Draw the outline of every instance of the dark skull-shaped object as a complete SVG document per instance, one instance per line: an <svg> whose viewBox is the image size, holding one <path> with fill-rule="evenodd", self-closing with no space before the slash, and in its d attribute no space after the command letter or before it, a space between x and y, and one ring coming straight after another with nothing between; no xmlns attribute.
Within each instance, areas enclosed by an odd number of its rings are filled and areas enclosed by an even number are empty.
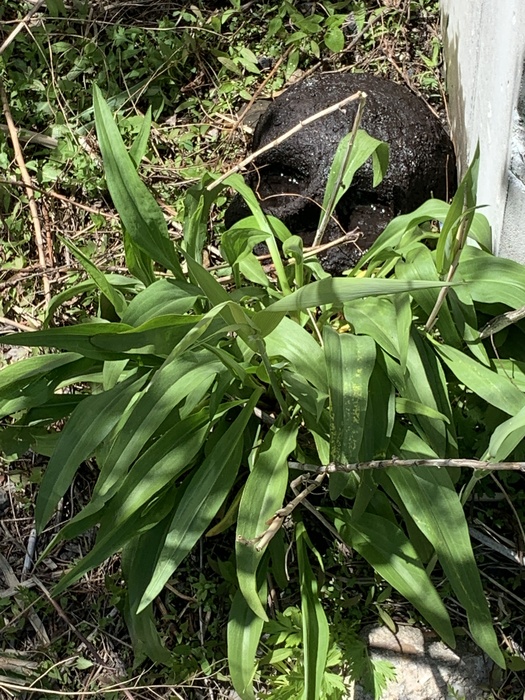
<svg viewBox="0 0 525 700"><path fill-rule="evenodd" d="M395 215L413 210L431 196L444 199L454 191L456 183L455 159L452 144L440 122L430 111L425 103L403 86L381 78L364 74L318 74L291 87L276 99L260 118L253 136L252 150L256 151L284 134L298 123L358 91L364 91L368 95L361 126L372 136L388 143L390 147L390 162L385 178L377 188L372 187L372 166L366 163L356 174L351 187L337 206L336 216L344 231L350 231L357 227L362 233L357 242L331 249L319 257L324 268L333 274L338 274L354 265ZM300 235L306 245L311 245L319 220L328 173L339 142L351 130L357 108L357 102L352 102L344 108L331 113L303 128L285 141L257 158L246 176L247 183L258 193L264 211L281 219L293 233ZM227 228L250 213L241 197L236 196L226 212ZM342 236L341 228L331 222L325 234L324 243Z"/></svg>

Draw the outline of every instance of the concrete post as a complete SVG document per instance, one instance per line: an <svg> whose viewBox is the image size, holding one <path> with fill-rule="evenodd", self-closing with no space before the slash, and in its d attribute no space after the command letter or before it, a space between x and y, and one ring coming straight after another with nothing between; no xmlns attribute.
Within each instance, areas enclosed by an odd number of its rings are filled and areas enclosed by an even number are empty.
<svg viewBox="0 0 525 700"><path fill-rule="evenodd" d="M441 0L442 20L449 107L452 135L457 151L461 173L470 161L479 140L480 146L480 173L478 187L478 205L487 205L483 211L492 225L494 253L525 263L525 0Z"/></svg>

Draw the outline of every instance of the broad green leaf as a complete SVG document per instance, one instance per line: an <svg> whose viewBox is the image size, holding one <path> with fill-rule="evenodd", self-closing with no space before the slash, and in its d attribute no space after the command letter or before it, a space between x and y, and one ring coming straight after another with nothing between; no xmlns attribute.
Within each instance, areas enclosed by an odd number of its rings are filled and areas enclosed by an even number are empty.
<svg viewBox="0 0 525 700"><path fill-rule="evenodd" d="M367 461L386 457L395 420L395 387L389 380L381 361L382 353L379 349L378 357L369 380L367 407L359 455L359 461Z"/></svg>
<svg viewBox="0 0 525 700"><path fill-rule="evenodd" d="M240 503L236 534L236 547L237 577L242 594L253 612L264 620L268 619L265 610L260 601L257 579L257 570L265 549L261 550L257 543L247 544L266 531L269 521L282 506L288 480L287 458L295 447L298 428L296 423L290 422L283 427L269 429L256 458L254 465L246 483Z"/></svg>
<svg viewBox="0 0 525 700"><path fill-rule="evenodd" d="M518 389L509 377L499 374L458 350L449 346L434 344L434 349L437 354L461 383L463 383L472 391L490 404L511 415L519 413L525 405L525 394Z"/></svg>
<svg viewBox="0 0 525 700"><path fill-rule="evenodd" d="M67 286L63 291L53 297L47 309L42 328L44 329L48 328L53 316L55 312L64 302L77 297L84 293L93 291L97 288L94 282L90 279L79 283ZM144 285L137 279L133 279L115 274L107 274L106 277L109 284L124 293L126 292L137 293Z"/></svg>
<svg viewBox="0 0 525 700"><path fill-rule="evenodd" d="M44 376L54 369L77 361L83 358L81 354L69 352L58 354L49 354L31 357L25 359L4 367L0 372L0 396L5 398L22 389L25 384L30 380Z"/></svg>
<svg viewBox="0 0 525 700"><path fill-rule="evenodd" d="M62 577L53 594L57 595L90 570L98 565L117 552L135 537L139 528L144 526L144 517L148 503L157 495L166 490L176 477L189 467L203 444L207 433L209 420L204 411L180 422L165 433L135 463L115 495L106 505L99 518L101 522L94 547ZM75 535L75 522L65 526L59 536L60 539L69 539ZM156 523L157 517L155 508L150 516Z"/></svg>
<svg viewBox="0 0 525 700"><path fill-rule="evenodd" d="M321 696L321 689L327 661L329 641L329 627L327 619L319 598L318 585L308 559L306 536L306 532L303 524L299 522L296 526L296 542L300 584L303 633L305 688L302 700L318 700Z"/></svg>
<svg viewBox="0 0 525 700"><path fill-rule="evenodd" d="M28 381L19 381L4 388L0 393L0 418L17 412L33 408L39 408L45 412L47 406L53 405L56 399L55 391L61 388L84 381L96 381L100 368L99 363L81 357L81 358L50 370L40 376L34 376Z"/></svg>
<svg viewBox="0 0 525 700"><path fill-rule="evenodd" d="M491 437L489 447L482 459L495 462L504 461L525 437L525 405L518 413L496 427Z"/></svg>
<svg viewBox="0 0 525 700"><path fill-rule="evenodd" d="M439 458L436 452L428 445L428 441L424 440L418 435L404 425L397 424L394 428L392 436L392 446L396 455L403 459L435 459Z"/></svg>
<svg viewBox="0 0 525 700"><path fill-rule="evenodd" d="M375 364L376 352L375 342L367 336L358 336L347 333L337 333L326 325L323 335L326 366L328 371L331 425L330 436L330 461L339 464L346 464L358 462L365 421L368 398L368 385ZM339 496L348 480L346 474L338 474L330 480L330 496L335 499Z"/></svg>
<svg viewBox="0 0 525 700"><path fill-rule="evenodd" d="M239 262L239 269L241 273L246 279L263 287L271 288L271 280L264 271L264 270L261 264L254 254L251 252L241 258Z"/></svg>
<svg viewBox="0 0 525 700"><path fill-rule="evenodd" d="M313 427L309 418L326 426L326 431L322 430L319 432L326 432L327 437L329 432L329 418L328 413L324 410L329 398L327 393L319 390L312 385L294 368L293 370L284 369L282 372L282 380L287 390L290 394L297 402L303 412L303 417L307 424L308 430ZM308 418L305 413L310 414Z"/></svg>
<svg viewBox="0 0 525 700"><path fill-rule="evenodd" d="M155 316L141 325L115 334L109 333L98 336L92 339L92 343L95 347L109 351L118 356L124 353L135 353L155 355L159 357L167 357L173 349L176 346L187 338L192 329L196 328L203 317L192 315L185 315L172 314L161 316Z"/></svg>
<svg viewBox="0 0 525 700"><path fill-rule="evenodd" d="M351 517L351 511L336 510L336 514L343 520L345 526L339 531L345 540L390 584L414 605L432 627L450 647L455 648L455 639L449 616L443 603L432 583L416 551L401 529L388 519L372 513L364 513L357 519Z"/></svg>
<svg viewBox="0 0 525 700"><path fill-rule="evenodd" d="M58 502L70 484L80 463L91 456L96 448L107 436L119 420L124 409L146 382L148 375L143 373L140 377L132 376L109 391L93 395L85 399L73 412L62 433L56 448L44 473L36 502L35 515L37 529L41 532L51 516Z"/></svg>
<svg viewBox="0 0 525 700"><path fill-rule="evenodd" d="M436 268L434 255L426 246L422 245L406 254L404 261L397 264L395 270L396 278L408 280L438 280L439 276ZM462 347L462 340L452 316L447 301L441 307L437 321L438 328L445 342L456 347ZM413 293L414 300L421 308L426 316L430 315L437 301L439 289L428 289Z"/></svg>
<svg viewBox="0 0 525 700"><path fill-rule="evenodd" d="M457 447L452 414L445 376L440 364L426 341L422 339L418 331L413 328L409 344L407 359L407 376L405 384L401 391L402 397L422 404L446 417L447 421L434 418L429 418L421 412L414 416L414 424L420 434L436 452L441 457L457 455Z"/></svg>
<svg viewBox="0 0 525 700"><path fill-rule="evenodd" d="M159 427L168 417L179 403L184 400L198 382L207 377L211 385L215 376L222 370L222 366L210 353L196 352L184 357L166 361L160 369L156 372L147 388L138 399L122 417L115 431L115 438L104 454L99 456L100 473L90 502L66 525L68 537L74 537L99 522L99 512L118 488L128 471L130 466L140 454Z"/></svg>
<svg viewBox="0 0 525 700"><path fill-rule="evenodd" d="M444 221L449 210L449 205L441 200L435 199L429 199L413 212L399 216L392 220L376 240L370 249L360 260L358 264L354 269L354 274L359 270L367 265L371 259L376 258L389 249L395 248L399 247L403 238L410 234L419 224L429 221Z"/></svg>
<svg viewBox="0 0 525 700"><path fill-rule="evenodd" d="M139 280L147 287L155 281L155 276L153 262L150 256L141 249L133 240L125 228L122 231L126 266L130 273Z"/></svg>
<svg viewBox="0 0 525 700"><path fill-rule="evenodd" d="M525 305L525 266L509 259L501 258L468 245L463 252L457 270L457 279L461 279L468 284L468 290L473 300L485 304L503 304L513 309L517 309Z"/></svg>
<svg viewBox="0 0 525 700"><path fill-rule="evenodd" d="M267 353L270 358L281 357L285 358L289 364L290 371L306 379L321 391L326 392L328 390L325 359L323 350L311 333L291 319L284 317L274 330L264 338Z"/></svg>
<svg viewBox="0 0 525 700"><path fill-rule="evenodd" d="M393 299L388 297L370 297L352 301L344 304L344 314L346 319L352 326L355 333L370 336L382 349L393 357L399 358L400 354L397 332L397 315Z"/></svg>
<svg viewBox="0 0 525 700"><path fill-rule="evenodd" d="M190 476L185 495L173 514L166 539L151 581L142 597L138 611L147 606L155 597L207 528L227 496L234 482L240 462L243 434L262 391L257 390L252 395L239 415L202 463Z"/></svg>
<svg viewBox="0 0 525 700"><path fill-rule="evenodd" d="M286 294L290 292L289 286L281 257L275 239L275 233L279 230L283 232L287 238L291 235L284 225L273 217L267 218L262 210L255 194L245 182L243 178L237 174L232 174L223 183L230 186L238 193L242 196L251 211L255 221L255 226L251 225L250 228L255 228L267 234L265 241L272 259L282 291ZM239 228L246 227L246 220L239 222Z"/></svg>
<svg viewBox="0 0 525 700"><path fill-rule="evenodd" d="M389 148L388 144L371 137L365 130L359 129L356 134L349 159L347 153L352 133L346 135L339 144L330 169L322 205L322 210L330 216L343 195L347 192L358 169L363 166L366 161L375 154L373 173L373 186L377 187L382 180L388 166ZM337 186L337 191L334 198L333 191Z"/></svg>
<svg viewBox="0 0 525 700"><path fill-rule="evenodd" d="M410 296L407 294L400 294L393 297L393 302L395 309L397 337L399 352L399 359L403 376L406 371L406 367L408 352L408 348L410 340L410 334L413 318Z"/></svg>
<svg viewBox="0 0 525 700"><path fill-rule="evenodd" d="M433 419L440 420L446 423L450 423L450 422L447 416L430 407L409 399L403 398L397 398L395 404L397 413L420 415Z"/></svg>
<svg viewBox="0 0 525 700"><path fill-rule="evenodd" d="M230 296L228 293L209 271L205 269L202 265L197 262L186 252L185 256L188 266L189 273L193 280L203 292L209 303L213 306L230 301Z"/></svg>
<svg viewBox="0 0 525 700"><path fill-rule="evenodd" d="M158 428L176 406L187 397L197 383L206 379L211 384L222 369L222 365L209 353L189 353L183 357L168 361L156 372L146 390L134 405L124 424L121 425L109 452L101 465L101 473L90 506L94 507L95 497L107 495L119 482L127 472L128 468L138 456Z"/></svg>
<svg viewBox="0 0 525 700"><path fill-rule="evenodd" d="M109 107L102 97L100 90L95 83L93 90L95 118L98 140L104 163L104 168L109 191L126 230L136 245L158 263L173 272L174 276L183 279L183 275L176 250L169 237L166 221L157 203L138 175L135 166L126 149L112 115Z"/></svg>
<svg viewBox="0 0 525 700"><path fill-rule="evenodd" d="M210 175L205 175L200 183L189 188L185 196L185 209L183 233L183 248L197 263L202 264L202 251L208 236L208 218L211 205L220 193L222 187L217 187L210 191L206 187L211 181Z"/></svg>
<svg viewBox="0 0 525 700"><path fill-rule="evenodd" d="M150 106L143 118L140 129L129 151L130 156L136 168L139 166L147 151L147 146L150 135L152 120L152 111Z"/></svg>
<svg viewBox="0 0 525 700"><path fill-rule="evenodd" d="M121 323L111 323L97 322L95 323L83 324L31 332L23 332L12 336L10 344L34 347L50 347L73 352L77 352L86 357L97 360L109 360L126 359L126 355L103 350L94 346L93 339L100 335L118 334L120 332L134 330L131 326Z"/></svg>
<svg viewBox="0 0 525 700"><path fill-rule="evenodd" d="M253 679L256 668L256 655L263 627L264 621L249 607L240 591L236 591L231 607L227 630L228 660L232 684L242 700L255 700L255 695L253 689ZM266 581L259 589L260 602L266 598Z"/></svg>
<svg viewBox="0 0 525 700"><path fill-rule="evenodd" d="M228 264L233 265L249 255L252 251L255 245L264 241L267 237L267 233L256 229L248 229L237 224L230 229L224 232L221 238L221 249Z"/></svg>
<svg viewBox="0 0 525 700"><path fill-rule="evenodd" d="M117 315L121 318L127 306L126 300L120 291L111 285L106 275L100 271L84 253L71 241L57 233L58 238L81 264L94 282L100 292L106 296L114 308Z"/></svg>
<svg viewBox="0 0 525 700"><path fill-rule="evenodd" d="M481 582L477 566L472 549L467 524L461 503L447 470L420 467L409 469L395 467L389 469L385 477L392 480L403 502L414 521L435 549L440 563L459 601L466 610L470 630L475 641L495 663L504 668L505 662L493 628L491 616Z"/></svg>
<svg viewBox="0 0 525 700"><path fill-rule="evenodd" d="M170 314L183 314L190 310L201 293L198 288L185 282L177 280L159 279L133 298L122 317L122 322L137 327L157 316L162 316Z"/></svg>
<svg viewBox="0 0 525 700"><path fill-rule="evenodd" d="M334 53L338 53L342 51L345 45L345 39L344 35L342 31L339 27L333 27L328 30L324 36L324 42L327 48Z"/></svg>
<svg viewBox="0 0 525 700"><path fill-rule="evenodd" d="M327 304L340 304L367 296L376 296L406 292L423 289L430 287L444 287L446 283L435 281L422 281L361 278L335 278L329 277L309 284L271 304L264 310L254 315L254 321L265 335L271 332L283 316L290 311L296 311Z"/></svg>
<svg viewBox="0 0 525 700"><path fill-rule="evenodd" d="M163 644L156 623L155 617L153 613L153 607L150 606L138 614L131 612L125 608L124 615L127 629L130 635L133 647L134 657L134 662L138 664L147 656L152 661L157 664L170 665L172 657L167 648Z"/></svg>

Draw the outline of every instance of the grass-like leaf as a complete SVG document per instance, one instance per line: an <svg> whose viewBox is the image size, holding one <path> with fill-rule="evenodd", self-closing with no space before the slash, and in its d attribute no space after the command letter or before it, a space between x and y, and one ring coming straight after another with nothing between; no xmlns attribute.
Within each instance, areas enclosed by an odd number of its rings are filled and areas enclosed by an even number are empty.
<svg viewBox="0 0 525 700"><path fill-rule="evenodd" d="M329 638L329 628L327 619L319 598L318 584L308 559L308 549L306 531L302 522L296 524L296 542L300 584L304 651L305 685L303 700L318 700L321 696L321 689L327 661Z"/></svg>
<svg viewBox="0 0 525 700"><path fill-rule="evenodd" d="M254 465L246 483L240 503L237 527L236 556L237 576L241 592L254 613L264 620L268 619L259 597L259 587L257 583L257 569L264 552L258 550L257 544L247 544L246 540L252 540L263 533L267 527L268 521L282 505L288 479L287 458L295 447L298 428L297 424L291 422L282 427L273 429L268 432L258 453Z"/></svg>
<svg viewBox="0 0 525 700"><path fill-rule="evenodd" d="M358 519L353 519L350 511L338 510L336 512L345 524L340 531L345 540L389 583L417 608L423 616L448 645L455 647L455 639L448 613L414 548L401 529L389 520L373 513L363 513Z"/></svg>
<svg viewBox="0 0 525 700"><path fill-rule="evenodd" d="M374 367L376 356L376 345L372 338L365 336L359 336L348 333L338 333L330 328L325 328L323 335L325 355L329 381L330 409L330 460L338 464L344 464L358 462L365 423L368 399L368 385ZM338 498L348 480L348 474L337 474L330 481L330 494L332 498Z"/></svg>
<svg viewBox="0 0 525 700"><path fill-rule="evenodd" d="M79 465L91 455L118 422L124 409L140 390L147 380L147 373L139 376L132 376L109 391L87 397L73 412L61 435L58 443L45 471L36 501L35 516L37 530L42 531L58 502L69 486Z"/></svg>
<svg viewBox="0 0 525 700"><path fill-rule="evenodd" d="M107 185L125 228L135 244L157 262L174 273L176 277L183 279L179 259L173 243L169 239L167 227L163 214L152 195L138 176L135 165L125 147L110 110L97 85L94 84L94 104L96 128L101 152L103 157Z"/></svg>
<svg viewBox="0 0 525 700"><path fill-rule="evenodd" d="M255 660L264 622L262 618L256 615L247 603L239 590L235 595L231 606L227 630L228 652L228 660L232 683L241 700L255 700L255 695L253 689L253 679L256 669ZM264 600L266 596L266 582L259 588L259 597Z"/></svg>
<svg viewBox="0 0 525 700"><path fill-rule="evenodd" d="M510 377L499 374L470 357L455 348L443 345L434 344L434 349L437 354L454 374L460 382L464 383L467 387L490 404L511 415L518 413L525 405L525 394L518 389Z"/></svg>
<svg viewBox="0 0 525 700"><path fill-rule="evenodd" d="M139 612L152 601L207 528L228 494L233 484L240 463L243 434L261 393L258 389L252 395L239 415L217 443L213 450L193 473L186 488L184 496L172 516L165 541L152 578L143 595L138 610Z"/></svg>
<svg viewBox="0 0 525 700"><path fill-rule="evenodd" d="M464 512L458 495L446 470L419 467L412 469L390 468L386 478L390 478L396 487L401 499L414 521L435 549L442 567L459 601L466 610L470 631L477 644L501 667L505 667L504 657L499 647L472 548Z"/></svg>

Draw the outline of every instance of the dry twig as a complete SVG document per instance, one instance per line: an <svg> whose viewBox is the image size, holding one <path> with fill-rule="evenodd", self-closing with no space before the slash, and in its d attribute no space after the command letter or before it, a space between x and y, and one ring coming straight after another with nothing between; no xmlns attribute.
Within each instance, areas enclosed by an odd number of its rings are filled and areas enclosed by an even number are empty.
<svg viewBox="0 0 525 700"><path fill-rule="evenodd" d="M31 179L27 170L23 154L21 149L16 127L12 117L7 96L3 82L0 81L0 97L4 113L7 123L14 151L16 161L21 173L23 181L26 187L26 191L34 229L36 246L37 246L39 262L43 272L43 284L45 301L48 306L51 300L50 284L49 279L46 273L46 262L44 250L41 226L38 214L38 210L34 196Z"/></svg>
<svg viewBox="0 0 525 700"><path fill-rule="evenodd" d="M0 56L14 40L19 33L26 27L29 20L40 8L44 4L45 0L38 0L34 6L29 10L25 16L15 27L0 47Z"/></svg>
<svg viewBox="0 0 525 700"><path fill-rule="evenodd" d="M525 462L492 462L469 459L454 458L448 459L393 459L375 460L367 462L347 464L338 464L332 463L322 466L289 461L288 467L293 469L321 474L341 472L346 473L375 469L383 469L393 467L409 468L413 467L454 468L468 468L476 470L511 471L525 471Z"/></svg>
<svg viewBox="0 0 525 700"><path fill-rule="evenodd" d="M219 177L207 186L207 190L211 191L231 175L240 171L262 154L282 143L305 127L323 117L346 106L348 104L359 99L362 93L358 92L350 96L305 119L297 124L291 129L284 134L268 144L267 144L248 156L246 158Z"/></svg>

